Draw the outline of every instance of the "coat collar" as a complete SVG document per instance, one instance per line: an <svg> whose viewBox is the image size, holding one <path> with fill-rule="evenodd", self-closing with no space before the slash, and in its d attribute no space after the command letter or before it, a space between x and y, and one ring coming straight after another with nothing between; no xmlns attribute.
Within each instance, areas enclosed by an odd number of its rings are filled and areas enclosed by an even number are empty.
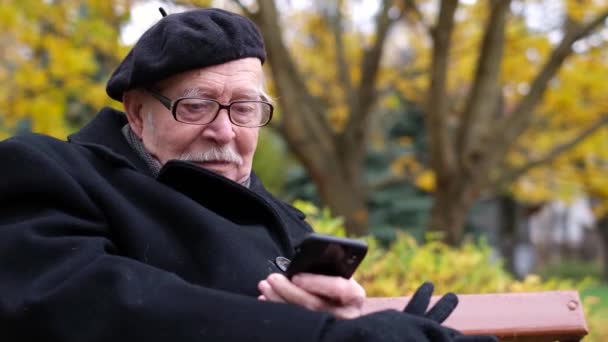
<svg viewBox="0 0 608 342"><path fill-rule="evenodd" d="M68 141L75 144L87 147L100 154L104 158L117 163L121 163L128 167L135 169L147 175L151 175L146 164L131 147L126 140L121 131L122 127L127 124L127 120L126 115L122 112L105 106L84 128L68 137Z"/></svg>

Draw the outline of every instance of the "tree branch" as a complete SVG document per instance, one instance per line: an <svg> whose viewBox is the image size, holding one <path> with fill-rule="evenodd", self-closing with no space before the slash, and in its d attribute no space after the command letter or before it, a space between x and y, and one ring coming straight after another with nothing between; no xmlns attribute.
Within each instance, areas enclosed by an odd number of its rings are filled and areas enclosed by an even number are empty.
<svg viewBox="0 0 608 342"><path fill-rule="evenodd" d="M430 141L430 148L431 166L438 176L438 182L441 183L444 178L442 175L448 175L445 179L454 172L454 151L448 130L446 117L447 113L447 106L446 85L451 37L454 25L454 15L458 4L458 0L443 0L441 4L438 21L436 25L433 29L433 53L431 65L430 85L427 97L426 113L427 119L425 124Z"/></svg>
<svg viewBox="0 0 608 342"><path fill-rule="evenodd" d="M486 24L485 33L482 42L477 64L473 85L463 111L456 135L456 148L461 157L462 168L466 170L471 169L476 161L469 158L476 153L469 153L471 149L484 147L482 134L487 131L486 125L490 122L496 103L495 99L500 90L500 84L499 77L504 45L506 20L509 9L510 0L498 0L492 2L491 12Z"/></svg>
<svg viewBox="0 0 608 342"><path fill-rule="evenodd" d="M415 1L416 0L403 0L403 5L405 10L413 14L417 21L419 23L426 29L429 34L431 34L431 30L430 29L431 25L427 22L426 21L423 14L420 10L419 7Z"/></svg>
<svg viewBox="0 0 608 342"><path fill-rule="evenodd" d="M324 110L309 92L292 56L283 42L282 32L279 22L279 15L274 0L258 0L259 9L251 18L259 26L264 37L269 62L281 105L284 112L282 124L287 136L295 141L312 140L318 147L315 153L325 156L332 156L335 148L333 137L333 132L324 114ZM291 111L296 113L287 113Z"/></svg>
<svg viewBox="0 0 608 342"><path fill-rule="evenodd" d="M534 168L552 161L561 154L574 147L602 127L608 123L608 115L603 115L603 116L584 129L575 137L570 140L555 147L543 157L528 161L525 165L514 169L507 172L499 178L496 184L509 184L530 170Z"/></svg>
<svg viewBox="0 0 608 342"><path fill-rule="evenodd" d="M532 117L531 113L533 109L541 100L549 82L555 75L565 60L572 53L572 45L578 40L586 36L605 21L608 16L608 9L585 25L581 26L568 20L566 31L564 37L560 43L553 51L548 60L532 83L530 90L526 96L522 99L510 115L506 117L495 126L490 135L494 140L488 146L492 147L494 157L493 164L495 165L507 152L526 128L529 124Z"/></svg>
<svg viewBox="0 0 608 342"><path fill-rule="evenodd" d="M345 52L343 39L342 18L342 12L343 0L338 0L336 6L334 15L331 21L332 23L332 30L336 47L336 63L338 70L338 74L339 80L345 92L347 103L353 104L355 95L354 95L351 81L349 73L349 65L345 56Z"/></svg>
<svg viewBox="0 0 608 342"><path fill-rule="evenodd" d="M388 15L388 11L392 4L392 0L383 0L381 8L376 18L375 40L373 46L365 51L361 65L361 79L356 94L356 100L350 104L350 114L348 122L341 138L340 145L345 146L353 145L356 141L364 141L366 137L365 131L371 108L377 97L376 90L376 81L384 45L390 26L396 20L391 20ZM353 152L361 154L366 145L364 143L360 145L361 150Z"/></svg>

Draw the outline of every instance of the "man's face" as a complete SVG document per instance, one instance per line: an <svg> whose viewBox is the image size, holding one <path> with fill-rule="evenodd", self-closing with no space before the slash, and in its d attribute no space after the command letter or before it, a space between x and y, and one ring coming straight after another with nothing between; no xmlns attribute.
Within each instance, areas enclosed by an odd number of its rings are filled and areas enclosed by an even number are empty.
<svg viewBox="0 0 608 342"><path fill-rule="evenodd" d="M170 111L148 93L141 90L126 92L124 103L131 128L142 141L148 152L162 164L172 159L190 160L204 168L213 171L239 183L244 182L249 176L257 143L259 128L249 128L236 126L231 123L227 110L222 109L213 122L205 125L193 125L175 121ZM224 104L237 100L261 100L263 77L261 63L257 58L245 58L218 65L190 71L176 75L159 83L156 90L166 97L172 100L185 96L194 96L216 100Z"/></svg>

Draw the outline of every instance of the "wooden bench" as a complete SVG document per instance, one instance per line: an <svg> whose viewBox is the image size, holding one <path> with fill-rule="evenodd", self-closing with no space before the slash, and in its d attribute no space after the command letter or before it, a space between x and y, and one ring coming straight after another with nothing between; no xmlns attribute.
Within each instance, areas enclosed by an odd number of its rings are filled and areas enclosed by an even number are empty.
<svg viewBox="0 0 608 342"><path fill-rule="evenodd" d="M550 291L546 292L459 295L459 306L443 324L457 329L468 335L477 334L488 334L498 336L501 341L579 341L587 334L588 330L578 292L574 291ZM364 306L364 312L368 313L386 309L402 310L409 299L408 297L387 297L385 298L368 298ZM433 297L432 302L436 301L439 297Z"/></svg>

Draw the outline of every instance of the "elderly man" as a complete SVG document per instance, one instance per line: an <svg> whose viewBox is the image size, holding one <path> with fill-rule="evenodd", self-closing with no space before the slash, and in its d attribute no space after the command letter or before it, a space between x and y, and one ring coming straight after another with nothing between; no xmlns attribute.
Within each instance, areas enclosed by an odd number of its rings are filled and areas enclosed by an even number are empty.
<svg viewBox="0 0 608 342"><path fill-rule="evenodd" d="M389 311L360 316L365 293L354 280L303 273L288 281L275 261L280 257L292 257L294 244L311 231L301 212L269 195L251 169L260 128L271 120L274 108L264 90L262 64L266 58L262 38L254 24L242 16L216 9L205 9L166 16L144 34L112 75L107 85L108 95L124 104L124 113L107 107L66 142L40 135L27 135L0 142L2 161L0 189L0 339L10 341L437 341L465 341L465 337L440 325L457 304L451 295L425 314L432 289L425 284L405 312Z"/></svg>

